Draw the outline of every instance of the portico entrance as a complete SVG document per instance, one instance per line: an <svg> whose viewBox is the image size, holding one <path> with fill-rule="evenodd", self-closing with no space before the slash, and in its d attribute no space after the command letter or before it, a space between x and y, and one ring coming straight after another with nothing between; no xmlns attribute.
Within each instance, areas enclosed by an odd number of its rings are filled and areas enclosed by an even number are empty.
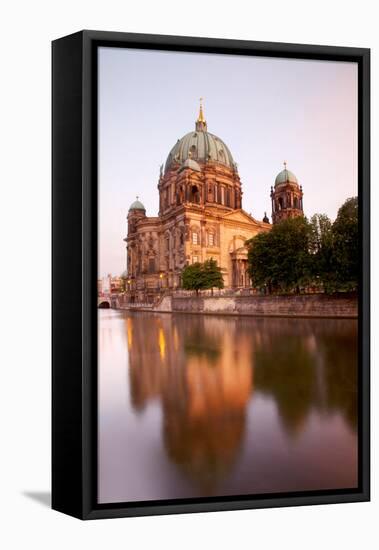
<svg viewBox="0 0 379 550"><path fill-rule="evenodd" d="M230 253L231 259L232 271L231 286L234 288L245 288L251 286L250 279L248 271L248 266L247 249L244 247L242 247Z"/></svg>

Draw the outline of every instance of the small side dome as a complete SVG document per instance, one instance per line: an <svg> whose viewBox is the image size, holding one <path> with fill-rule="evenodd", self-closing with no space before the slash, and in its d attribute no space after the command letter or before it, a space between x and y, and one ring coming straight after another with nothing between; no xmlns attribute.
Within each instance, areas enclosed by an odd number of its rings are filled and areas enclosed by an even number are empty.
<svg viewBox="0 0 379 550"><path fill-rule="evenodd" d="M139 197L137 196L135 201L130 205L129 210L129 211L134 210L138 210L143 211L145 212L146 210L143 204L139 201Z"/></svg>
<svg viewBox="0 0 379 550"><path fill-rule="evenodd" d="M187 168L199 172L201 172L201 169L199 164L194 160L190 158L187 158L183 163L179 171L181 171Z"/></svg>
<svg viewBox="0 0 379 550"><path fill-rule="evenodd" d="M264 216L262 221L265 223L269 223L268 224L270 223L269 219L267 215L267 211L266 213L265 211Z"/></svg>
<svg viewBox="0 0 379 550"><path fill-rule="evenodd" d="M292 172L287 169L286 164L285 162L284 165L284 170L281 171L276 177L275 182L275 186L287 183L293 183L298 184L298 181L296 177Z"/></svg>

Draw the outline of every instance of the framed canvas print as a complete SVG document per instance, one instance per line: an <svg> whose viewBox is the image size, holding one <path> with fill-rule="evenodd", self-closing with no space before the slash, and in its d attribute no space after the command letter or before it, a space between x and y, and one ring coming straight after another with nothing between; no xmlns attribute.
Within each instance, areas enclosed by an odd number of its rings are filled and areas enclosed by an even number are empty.
<svg viewBox="0 0 379 550"><path fill-rule="evenodd" d="M53 303L52 508L82 519L364 501L369 499L369 215L369 53L367 49L84 31L53 41Z"/></svg>

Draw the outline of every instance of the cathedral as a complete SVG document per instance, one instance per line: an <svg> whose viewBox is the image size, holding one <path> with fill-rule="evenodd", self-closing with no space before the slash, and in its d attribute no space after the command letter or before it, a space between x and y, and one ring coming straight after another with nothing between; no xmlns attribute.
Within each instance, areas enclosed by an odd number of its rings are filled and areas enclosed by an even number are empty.
<svg viewBox="0 0 379 550"><path fill-rule="evenodd" d="M145 207L138 199L130 205L127 219L128 229L125 241L127 246L127 290L130 301L153 302L162 292L175 290L181 287L181 272L186 265L213 258L221 269L225 287L237 289L251 286L247 266L248 251L245 242L261 232L269 231L272 227L266 214L260 222L242 209L242 187L236 164L228 147L220 138L209 132L201 104L194 130L177 141L169 153L165 165L161 167L158 184L159 198L159 211L157 217L147 217ZM285 162L284 169L278 175L271 190L272 212L272 224L287 218L303 215L303 191L293 173L288 170Z"/></svg>

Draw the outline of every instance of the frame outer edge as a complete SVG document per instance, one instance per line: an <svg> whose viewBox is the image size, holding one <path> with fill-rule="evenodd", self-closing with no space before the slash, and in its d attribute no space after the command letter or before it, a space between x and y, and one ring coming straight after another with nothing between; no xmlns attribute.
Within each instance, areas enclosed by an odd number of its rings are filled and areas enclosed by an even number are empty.
<svg viewBox="0 0 379 550"><path fill-rule="evenodd" d="M96 222L96 167L93 171L95 150L93 146L95 95L93 88L93 57L96 45L101 41L113 41L128 47L144 46L148 49L167 49L185 51L222 51L232 54L250 55L266 53L274 57L318 58L323 59L350 60L360 63L362 68L361 157L362 165L360 173L363 185L363 274L362 321L364 331L362 357L362 395L369 396L369 329L370 323L369 300L370 291L369 254L369 239L370 117L370 53L369 49L241 41L233 40L167 36L95 31L84 31L53 42L53 50L57 43L63 44L69 39L80 40L81 76L81 112L80 177L75 179L76 190L80 189L80 210L81 230L80 235L71 232L73 238L80 240L80 301L81 317L80 368L69 375L80 390L80 410L76 417L80 426L80 448L72 447L80 467L79 488L69 479L70 470L59 474L61 482L67 483L75 491L70 496L74 504L56 505L57 489L53 490L53 508L83 519L89 519L245 509L366 501L370 499L369 450L370 427L369 422L370 406L369 399L362 402L362 442L364 475L362 490L343 494L271 497L245 499L231 501L174 503L125 505L116 503L110 508L96 507L94 484L97 475L93 453L97 430L97 420L94 416L92 388L96 379L94 372L96 363L92 343L93 319L93 299L96 286L93 271L97 263L92 250L97 245ZM71 261L69 268L78 275L79 264ZM53 138L56 119L56 108L53 100ZM71 210L72 199L66 191L66 202ZM57 320L57 310L53 301L53 319ZM62 427L62 422L53 423L53 429ZM53 379L53 400L57 381ZM57 184L53 168L53 188ZM57 475L57 464L53 465L53 472ZM57 154L53 144L53 160ZM53 341L58 339L53 330ZM66 139L73 136L68 132ZM58 140L54 139L57 149Z"/></svg>
<svg viewBox="0 0 379 550"><path fill-rule="evenodd" d="M370 466L371 462L370 451L370 405L371 401L370 388L370 171L370 113L371 109L370 102L370 61L371 53L369 48L362 53L362 64L361 116L362 120L361 129L361 144L360 156L362 165L361 169L362 185L362 199L361 203L362 229L362 294L361 299L362 315L360 320L362 324L361 339L362 350L361 359L361 367L362 377L361 381L362 417L361 427L362 431L362 489L367 501L370 500Z"/></svg>
<svg viewBox="0 0 379 550"><path fill-rule="evenodd" d="M82 462L82 338L81 326L82 320L82 286L81 282L82 246L81 230L82 224L82 152L81 148L82 132L82 33L78 33L52 43L52 270L52 477L52 508L75 517L82 517L82 487L83 483Z"/></svg>
<svg viewBox="0 0 379 550"><path fill-rule="evenodd" d="M83 307L83 353L82 357L83 365L83 389L82 398L83 432L82 436L83 446L83 476L82 501L83 509L83 519L87 518L96 500L95 490L93 480L97 476L96 467L97 461L93 461L91 458L97 437L97 420L94 415L96 409L93 402L94 397L91 390L96 384L96 375L97 359L94 355L92 334L97 328L97 320L92 318L97 317L97 310L94 311L93 300L96 304L96 284L95 273L97 273L96 256L93 252L93 248L97 245L97 199L96 170L92 171L92 159L96 153L93 149L93 133L97 130L92 126L96 117L93 117L93 109L97 108L93 95L93 82L92 43L87 32L83 31L83 78L82 141L82 159L83 163L82 182L82 215L83 219L82 232L83 249L82 254L82 285Z"/></svg>

